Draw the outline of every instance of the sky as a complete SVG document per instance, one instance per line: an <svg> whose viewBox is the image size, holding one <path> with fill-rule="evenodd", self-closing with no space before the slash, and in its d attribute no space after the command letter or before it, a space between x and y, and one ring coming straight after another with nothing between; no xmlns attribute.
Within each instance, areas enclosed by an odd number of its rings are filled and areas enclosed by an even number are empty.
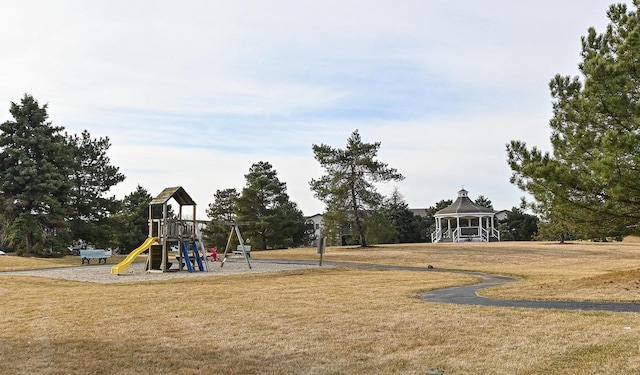
<svg viewBox="0 0 640 375"><path fill-rule="evenodd" d="M88 130L93 137L110 137L109 157L127 179L110 191L120 199L142 185L154 197L166 187L182 186L198 205L198 219L206 219L205 211L217 189L244 188L250 166L262 160L271 163L293 202L308 216L323 212L324 206L309 189L309 181L324 174L311 149L314 143L345 149L347 139L356 128L365 143L381 142L378 159L404 174L405 180L376 185L385 196L397 188L411 208L428 208L443 199L454 199L463 185L472 199L484 194L498 210L518 206L524 193L509 182L511 172L507 163L506 144L517 139L550 152L548 124L553 107L548 82L556 75L579 75L580 39L591 27L604 32L610 2L601 0L525 1L501 0L398 0L306 1L298 0L246 1L192 0L170 1L126 0L36 1L26 0L0 2L0 123L12 119L8 108L27 93L48 106L49 120L72 134Z"/></svg>

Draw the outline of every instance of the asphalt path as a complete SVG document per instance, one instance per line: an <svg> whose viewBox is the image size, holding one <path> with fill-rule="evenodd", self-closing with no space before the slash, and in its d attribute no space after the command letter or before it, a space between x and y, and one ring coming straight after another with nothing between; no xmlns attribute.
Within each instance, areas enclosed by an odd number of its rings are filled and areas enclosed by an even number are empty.
<svg viewBox="0 0 640 375"><path fill-rule="evenodd" d="M434 290L423 293L420 297L422 301L433 303L444 303L462 305L541 309L622 312L640 312L640 303L610 302L568 301L509 300L484 297L477 295L478 290L519 281L516 278L500 275L468 271L445 269L411 267L345 262L324 262L328 265L387 270L397 270L423 272L443 272L463 274L480 278L481 282L471 285Z"/></svg>
<svg viewBox="0 0 640 375"><path fill-rule="evenodd" d="M480 283L472 285L435 290L423 293L420 298L426 302L448 303L452 304L465 305L540 309L571 310L596 311L621 312L640 312L640 303L608 302L572 301L545 301L523 300L511 300L497 299L479 296L477 292L483 289L518 281L517 279L505 276L477 273L466 273L483 279Z"/></svg>

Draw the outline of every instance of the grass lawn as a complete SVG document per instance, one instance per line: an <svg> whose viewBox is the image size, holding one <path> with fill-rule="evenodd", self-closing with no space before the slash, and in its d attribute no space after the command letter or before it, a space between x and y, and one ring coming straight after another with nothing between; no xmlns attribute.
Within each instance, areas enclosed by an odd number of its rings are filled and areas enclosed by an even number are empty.
<svg viewBox="0 0 640 375"><path fill-rule="evenodd" d="M345 267L327 267L277 273L203 277L128 284L100 284L0 275L0 374L204 374L525 374L624 374L640 372L640 314L543 310L446 305L421 302L416 295L427 290L474 282L472 277L450 273L369 270ZM639 301L640 244L585 244L505 243L490 244L445 244L395 245L367 249L329 248L324 261L349 261L496 272L520 276L523 281L485 292L503 298L570 299ZM252 253L255 259L277 258L318 259L314 248ZM8 257L0 257L0 270L3 264ZM59 261L25 259L34 262Z"/></svg>
<svg viewBox="0 0 640 375"><path fill-rule="evenodd" d="M4 255L0 256L0 271L11 271L35 269L42 269L64 267L82 266L82 258L79 256L66 256L59 258L50 258L22 257L16 256L12 255ZM114 255L114 256L107 258L107 264L117 264L123 260L127 255ZM146 261L146 255L140 255L134 262L142 262ZM91 265L95 265L98 264L98 259L91 259Z"/></svg>

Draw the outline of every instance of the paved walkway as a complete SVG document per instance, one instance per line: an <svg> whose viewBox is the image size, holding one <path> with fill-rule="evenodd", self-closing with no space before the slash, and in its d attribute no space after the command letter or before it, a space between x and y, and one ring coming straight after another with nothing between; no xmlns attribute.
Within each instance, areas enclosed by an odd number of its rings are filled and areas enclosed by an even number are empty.
<svg viewBox="0 0 640 375"><path fill-rule="evenodd" d="M600 302L568 301L542 301L520 300L506 300L483 297L476 294L479 290L508 283L517 281L517 279L509 277L496 275L477 273L463 273L482 278L482 283L466 286L449 288L431 291L422 294L421 299L426 302L453 303L451 304L523 308L544 309L575 310L621 312L640 312L640 303Z"/></svg>
<svg viewBox="0 0 640 375"><path fill-rule="evenodd" d="M518 281L516 278L505 276L478 272L444 269L434 269L398 266L388 266L371 264L345 263L333 262L332 265L341 265L354 267L429 272L444 272L464 274L481 278L481 282L477 284L458 287L453 287L426 292L421 295L421 300L428 302L446 303L464 305L544 309L571 310L622 312L640 312L640 303L608 302L564 301L505 300L479 296L477 292L483 289Z"/></svg>

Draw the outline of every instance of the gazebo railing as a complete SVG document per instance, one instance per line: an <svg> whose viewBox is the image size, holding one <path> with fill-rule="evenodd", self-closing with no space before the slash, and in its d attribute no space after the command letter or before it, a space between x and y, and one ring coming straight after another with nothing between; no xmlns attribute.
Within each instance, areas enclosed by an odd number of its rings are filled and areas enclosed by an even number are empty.
<svg viewBox="0 0 640 375"><path fill-rule="evenodd" d="M432 243L441 242L444 240L453 238L452 237L452 231L453 230L449 229L443 231L442 229L437 229L437 230L431 233L431 239Z"/></svg>
<svg viewBox="0 0 640 375"><path fill-rule="evenodd" d="M492 237L498 238L497 239L499 242L500 240L500 231L496 228L492 228Z"/></svg>
<svg viewBox="0 0 640 375"><path fill-rule="evenodd" d="M492 238L496 238L499 242L500 238L500 233L498 232L500 231L495 228L480 228L481 230L480 236L482 237L482 241L485 242L490 242L491 237Z"/></svg>
<svg viewBox="0 0 640 375"><path fill-rule="evenodd" d="M441 242L450 239L454 242L471 241L480 239L484 242L489 242L493 237L500 241L500 234L498 229L494 228L475 227L461 227L444 230L442 229L438 229L430 234L432 243Z"/></svg>
<svg viewBox="0 0 640 375"><path fill-rule="evenodd" d="M461 237L461 232L460 228L455 228L452 232L452 238L453 242L459 242L459 238Z"/></svg>
<svg viewBox="0 0 640 375"><path fill-rule="evenodd" d="M472 241L475 239L483 238L482 239L484 242L486 229L481 227L458 227L453 230L453 242ZM487 232L486 236L488 236Z"/></svg>
<svg viewBox="0 0 640 375"><path fill-rule="evenodd" d="M437 230L431 233L431 242L433 243L440 242L442 238L442 231L441 229L437 229Z"/></svg>
<svg viewBox="0 0 640 375"><path fill-rule="evenodd" d="M446 231L442 232L442 239L448 239L452 238L452 233L451 229L447 229Z"/></svg>

